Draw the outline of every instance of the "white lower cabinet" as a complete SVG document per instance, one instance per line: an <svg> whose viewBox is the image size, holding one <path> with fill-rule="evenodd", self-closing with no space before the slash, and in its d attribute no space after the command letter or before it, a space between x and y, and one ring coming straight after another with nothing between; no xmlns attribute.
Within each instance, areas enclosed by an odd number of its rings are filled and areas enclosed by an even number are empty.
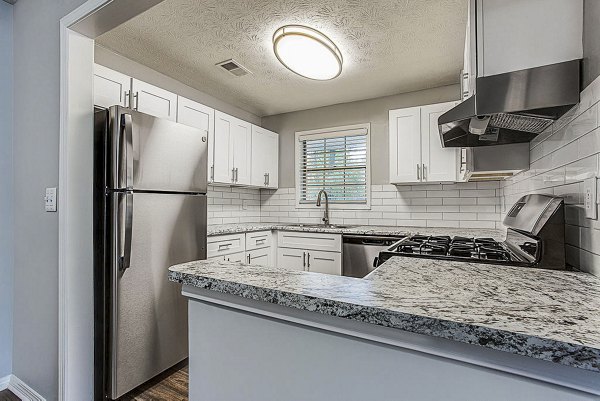
<svg viewBox="0 0 600 401"><path fill-rule="evenodd" d="M304 271L306 262L306 252L305 250L286 248L278 248L277 257L277 266L283 268L290 270Z"/></svg>
<svg viewBox="0 0 600 401"><path fill-rule="evenodd" d="M307 266L307 271L335 275L341 275L341 269L342 265L341 260L341 253L309 250L307 254L306 262Z"/></svg>
<svg viewBox="0 0 600 401"><path fill-rule="evenodd" d="M292 270L306 271L337 275L341 275L342 264L341 261L341 235L337 234L278 231L278 238L277 266Z"/></svg>
<svg viewBox="0 0 600 401"><path fill-rule="evenodd" d="M270 247L266 248L257 249L250 251L246 252L246 262L251 265L264 266L273 266L272 260L271 256L272 252Z"/></svg>
<svg viewBox="0 0 600 401"><path fill-rule="evenodd" d="M219 260L243 263L261 266L275 266L272 243L272 231L263 231L259 232L220 235L207 237L207 260Z"/></svg>

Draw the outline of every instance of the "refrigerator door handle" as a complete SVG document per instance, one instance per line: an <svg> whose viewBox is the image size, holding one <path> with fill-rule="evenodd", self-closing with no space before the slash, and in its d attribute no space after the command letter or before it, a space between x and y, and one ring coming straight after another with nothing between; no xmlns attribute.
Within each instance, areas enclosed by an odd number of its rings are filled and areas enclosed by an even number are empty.
<svg viewBox="0 0 600 401"><path fill-rule="evenodd" d="M132 118L131 114L124 113L121 116L122 140L125 142L123 147L122 145L121 170L122 175L121 179L125 186L125 188L129 190L133 188L133 143L132 122Z"/></svg>
<svg viewBox="0 0 600 401"><path fill-rule="evenodd" d="M130 267L131 255L132 235L133 213L133 192L127 192L123 194L124 198L123 200L124 204L120 208L120 220L119 225L120 229L119 250L119 270L122 272Z"/></svg>

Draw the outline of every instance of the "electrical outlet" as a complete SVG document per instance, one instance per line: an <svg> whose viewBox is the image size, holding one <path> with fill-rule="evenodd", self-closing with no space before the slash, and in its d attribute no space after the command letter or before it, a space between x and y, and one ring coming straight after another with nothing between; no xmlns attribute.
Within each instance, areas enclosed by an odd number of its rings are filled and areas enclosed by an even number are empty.
<svg viewBox="0 0 600 401"><path fill-rule="evenodd" d="M45 211L48 212L56 212L57 210L57 188L46 188L46 191L44 199L45 203Z"/></svg>
<svg viewBox="0 0 600 401"><path fill-rule="evenodd" d="M596 177L585 179L584 184L584 204L585 216L586 218L596 220L597 218L597 182Z"/></svg>

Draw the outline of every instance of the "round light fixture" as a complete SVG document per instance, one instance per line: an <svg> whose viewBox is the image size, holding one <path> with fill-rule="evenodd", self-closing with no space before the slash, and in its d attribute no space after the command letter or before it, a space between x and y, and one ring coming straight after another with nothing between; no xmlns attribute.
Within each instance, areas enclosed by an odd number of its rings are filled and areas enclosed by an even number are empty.
<svg viewBox="0 0 600 401"><path fill-rule="evenodd" d="M279 61L287 68L298 75L315 80L329 80L339 76L342 70L343 59L341 53L335 44L326 36L317 30L307 27L299 25L287 25L276 30L273 36L273 44L274 52Z"/></svg>

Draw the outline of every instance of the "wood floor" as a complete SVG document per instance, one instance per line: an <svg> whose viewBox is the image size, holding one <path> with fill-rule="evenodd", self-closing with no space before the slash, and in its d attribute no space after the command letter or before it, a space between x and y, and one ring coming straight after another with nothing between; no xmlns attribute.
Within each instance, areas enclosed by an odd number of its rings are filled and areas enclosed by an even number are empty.
<svg viewBox="0 0 600 401"><path fill-rule="evenodd" d="M188 387L189 379L187 361L183 364L180 364L169 370L152 380L135 389L118 400L120 401L188 401ZM0 398L0 401L5 401L4 399ZM13 401L11 398L6 401Z"/></svg>
<svg viewBox="0 0 600 401"><path fill-rule="evenodd" d="M187 361L186 363L178 365L120 398L119 401L188 401L188 389L189 379ZM9 390L2 390L0 393L0 401L22 401Z"/></svg>
<svg viewBox="0 0 600 401"><path fill-rule="evenodd" d="M20 401L20 399L9 390L5 389L7 390L4 390L0 391L0 401Z"/></svg>

